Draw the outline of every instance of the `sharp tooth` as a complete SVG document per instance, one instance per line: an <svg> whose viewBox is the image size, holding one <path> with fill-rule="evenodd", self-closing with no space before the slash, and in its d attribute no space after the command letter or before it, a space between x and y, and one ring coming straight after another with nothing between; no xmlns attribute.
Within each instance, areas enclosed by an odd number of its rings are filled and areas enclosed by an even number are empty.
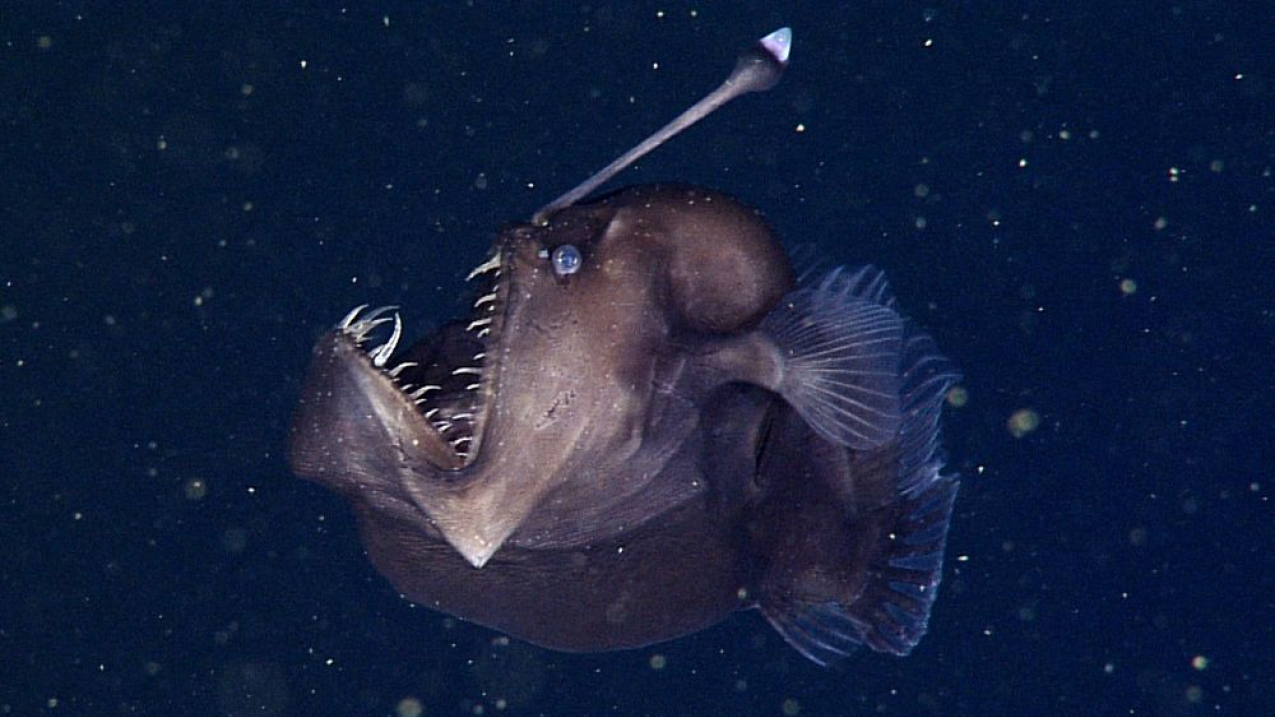
<svg viewBox="0 0 1275 717"><path fill-rule="evenodd" d="M452 375L463 375L465 374L482 376L482 369L479 367L460 367L452 371Z"/></svg>
<svg viewBox="0 0 1275 717"><path fill-rule="evenodd" d="M490 328L484 328L475 335L479 338L483 338L490 335Z"/></svg>
<svg viewBox="0 0 1275 717"><path fill-rule="evenodd" d="M419 364L415 362L403 362L389 371L388 374L392 377L397 378L401 372L410 367L414 367Z"/></svg>
<svg viewBox="0 0 1275 717"><path fill-rule="evenodd" d="M466 390L473 391L477 390L481 388L481 383L473 383L475 384L470 384L466 386Z"/></svg>
<svg viewBox="0 0 1275 717"><path fill-rule="evenodd" d="M364 341L369 333L379 326L394 320L393 318L379 318L373 319L371 313L369 316L354 323L345 331L359 343Z"/></svg>
<svg viewBox="0 0 1275 717"><path fill-rule="evenodd" d="M490 258L470 272L466 278L466 282L482 274L499 268L501 264L500 252L498 251L490 257Z"/></svg>
<svg viewBox="0 0 1275 717"><path fill-rule="evenodd" d="M436 390L441 390L441 387L436 385L425 385L408 395L413 399L418 399L428 392Z"/></svg>
<svg viewBox="0 0 1275 717"><path fill-rule="evenodd" d="M496 292L492 292L478 298L473 305L474 309L488 303L494 302L496 298Z"/></svg>
<svg viewBox="0 0 1275 717"><path fill-rule="evenodd" d="M370 305L364 304L357 307L351 311L338 323L337 328L344 330L349 329L357 316L360 313Z"/></svg>
<svg viewBox="0 0 1275 717"><path fill-rule="evenodd" d="M440 410L437 406L425 412L424 416L427 420L433 418Z"/></svg>
<svg viewBox="0 0 1275 717"><path fill-rule="evenodd" d="M473 414L472 412L464 412L455 414L450 418L454 421L464 420L472 422Z"/></svg>
<svg viewBox="0 0 1275 717"><path fill-rule="evenodd" d="M492 317L488 317L475 320L467 326L466 331L470 331L480 327L486 326L492 323L493 319Z"/></svg>
<svg viewBox="0 0 1275 717"><path fill-rule="evenodd" d="M451 445L458 448L461 443L466 442L472 442L472 436L463 436L458 438L451 442Z"/></svg>
<svg viewBox="0 0 1275 717"><path fill-rule="evenodd" d="M395 313L393 317L394 327L393 333L388 341L380 347L371 352L372 361L378 368L383 367L397 346L402 334L402 323L399 314Z"/></svg>
<svg viewBox="0 0 1275 717"><path fill-rule="evenodd" d="M472 357L476 361L480 361L485 358L487 352L478 352Z"/></svg>
<svg viewBox="0 0 1275 717"><path fill-rule="evenodd" d="M392 305L387 305L376 308L363 317L358 323L362 323L371 322L388 313L396 310L400 307ZM391 320L387 318L385 321Z"/></svg>

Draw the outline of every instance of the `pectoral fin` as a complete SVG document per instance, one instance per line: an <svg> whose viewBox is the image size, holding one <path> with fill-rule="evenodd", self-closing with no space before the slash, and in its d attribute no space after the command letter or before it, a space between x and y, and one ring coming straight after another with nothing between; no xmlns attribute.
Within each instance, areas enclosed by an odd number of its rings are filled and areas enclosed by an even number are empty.
<svg viewBox="0 0 1275 717"><path fill-rule="evenodd" d="M774 388L825 439L861 451L885 444L896 436L900 425L900 364L904 331L903 319L894 311L883 274L875 268L867 267L852 273L838 269L831 272L815 286L798 289L785 296L758 328L777 348L780 366Z"/></svg>

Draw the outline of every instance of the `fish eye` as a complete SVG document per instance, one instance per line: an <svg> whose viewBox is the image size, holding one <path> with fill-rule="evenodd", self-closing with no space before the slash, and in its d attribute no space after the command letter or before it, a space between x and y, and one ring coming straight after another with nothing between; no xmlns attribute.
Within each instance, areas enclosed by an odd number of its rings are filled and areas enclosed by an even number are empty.
<svg viewBox="0 0 1275 717"><path fill-rule="evenodd" d="M551 259L554 272L559 276L567 276L575 273L580 269L582 262L582 256L580 252L574 245L564 244L553 250Z"/></svg>

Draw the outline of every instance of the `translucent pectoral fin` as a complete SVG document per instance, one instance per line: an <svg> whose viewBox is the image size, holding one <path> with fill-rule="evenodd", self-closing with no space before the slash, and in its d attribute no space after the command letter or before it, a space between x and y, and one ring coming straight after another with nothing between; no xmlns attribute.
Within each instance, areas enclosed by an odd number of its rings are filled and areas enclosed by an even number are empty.
<svg viewBox="0 0 1275 717"><path fill-rule="evenodd" d="M900 423L900 362L904 330L903 319L893 310L882 273L867 267L851 274L835 269L816 286L799 289L785 296L760 325L760 329L774 344L780 356L781 369L776 389L824 439L859 450L877 447L896 437Z"/></svg>

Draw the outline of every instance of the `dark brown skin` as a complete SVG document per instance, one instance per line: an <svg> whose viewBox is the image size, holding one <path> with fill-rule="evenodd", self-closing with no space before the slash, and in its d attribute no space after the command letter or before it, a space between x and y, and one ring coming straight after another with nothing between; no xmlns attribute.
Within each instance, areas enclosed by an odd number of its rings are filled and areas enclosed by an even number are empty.
<svg viewBox="0 0 1275 717"><path fill-rule="evenodd" d="M290 457L296 472L340 492L353 504L370 558L396 588L416 602L557 650L592 651L637 647L703 629L741 608L760 607L795 647L822 664L847 653L856 643L903 654L923 634L938 570L955 482L936 474L937 390L946 386L946 375L923 381L920 358L898 368L906 380L904 430L882 446L855 451L819 436L779 395L784 354L758 325L796 285L787 257L759 215L725 195L685 185L641 186L555 213L545 226L515 225L500 233L488 335L457 325L436 333L379 368L350 331L335 330L319 341L292 434ZM473 422L473 436L441 433L423 416L434 405ZM451 373L460 358L482 350L481 381L462 392ZM578 272L560 276L549 256L568 243L583 257ZM401 386L435 384L446 398L418 405ZM841 606L814 628L800 621L829 601ZM887 561L901 555L927 564L903 573ZM392 380L385 371L402 361L416 362ZM925 534L908 548L896 539L909 533ZM899 582L914 584L921 595L897 588ZM456 435L467 452L451 448Z"/></svg>

